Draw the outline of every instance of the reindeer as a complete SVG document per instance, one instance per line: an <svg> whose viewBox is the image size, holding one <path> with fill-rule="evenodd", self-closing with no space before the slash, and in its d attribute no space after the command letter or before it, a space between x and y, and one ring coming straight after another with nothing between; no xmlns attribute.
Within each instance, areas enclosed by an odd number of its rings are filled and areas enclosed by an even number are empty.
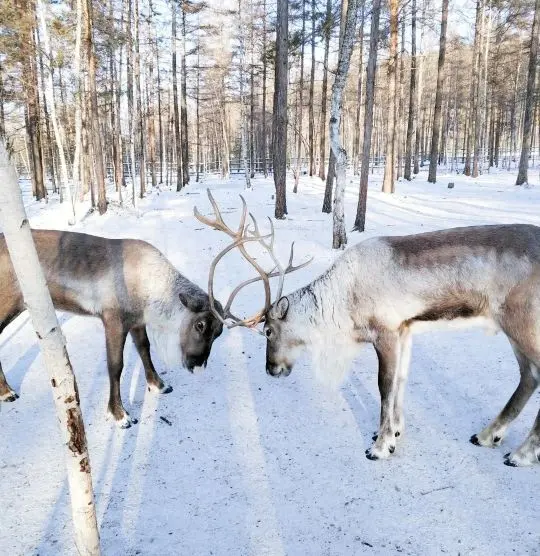
<svg viewBox="0 0 540 556"><path fill-rule="evenodd" d="M381 400L380 426L366 455L369 460L385 459L392 455L404 430L403 402L410 361L412 334L439 326L482 326L492 332L502 331L508 338L518 361L520 378L517 388L499 415L485 429L469 438L474 445L496 447L500 445L510 424L519 414L540 383L540 227L515 224L466 227L405 236L370 238L345 251L326 272L309 284L285 296L281 296L284 273L291 270L292 256L286 269L278 268L280 283L275 303L266 295L264 308L253 317L244 320L251 328L264 321L263 333L267 339L266 372L273 377L288 376L301 353L306 350L311 352L317 372L338 384L343 379L359 349L365 342L373 345L379 361L378 382ZM526 466L540 461L540 411L532 429L519 449L505 455L504 464L512 466ZM269 278L277 274L260 272L253 281L261 279L269 290ZM255 237L259 231L255 229L245 231L245 237ZM261 241L273 258L272 244ZM215 302L210 294L210 307Z"/></svg>
<svg viewBox="0 0 540 556"><path fill-rule="evenodd" d="M206 366L213 342L222 332L223 326L220 319L215 317L222 309L218 302L213 301L211 311L207 294L177 271L161 252L146 242L132 239L108 239L80 233L42 230L34 230L32 234L55 308L72 313L99 317L105 328L107 359L110 382L110 394L108 412L120 428L127 428L137 422L123 407L120 392L120 379L123 368L123 352L126 336L130 333L143 364L149 390L164 394L171 393L172 387L165 384L154 368L150 353L149 335L160 356L169 367L182 365L192 373L196 367ZM25 309L23 300L3 235L0 235L0 332ZM8 384L0 364L0 401L7 402L14 401L19 397Z"/></svg>

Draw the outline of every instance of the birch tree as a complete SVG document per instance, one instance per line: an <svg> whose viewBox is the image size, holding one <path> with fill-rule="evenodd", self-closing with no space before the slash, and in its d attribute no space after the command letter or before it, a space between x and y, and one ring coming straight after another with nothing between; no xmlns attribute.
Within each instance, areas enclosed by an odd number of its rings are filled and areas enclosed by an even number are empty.
<svg viewBox="0 0 540 556"><path fill-rule="evenodd" d="M85 556L100 556L100 546L93 492L90 463L76 380L71 365L63 336L39 261L24 207L15 169L10 163L4 144L0 141L0 220L10 256L23 296L25 305L29 312L50 378L55 406L65 450L68 480L71 497L72 514L76 548L79 554Z"/></svg>
<svg viewBox="0 0 540 556"><path fill-rule="evenodd" d="M330 144L336 160L336 182L333 212L333 249L339 249L344 248L347 242L347 237L345 227L344 204L344 196L346 181L347 153L342 144L339 130L342 112L342 99L348 73L353 49L356 24L357 0L342 0L342 19L346 13L339 53L338 64L332 89L330 122L329 127Z"/></svg>

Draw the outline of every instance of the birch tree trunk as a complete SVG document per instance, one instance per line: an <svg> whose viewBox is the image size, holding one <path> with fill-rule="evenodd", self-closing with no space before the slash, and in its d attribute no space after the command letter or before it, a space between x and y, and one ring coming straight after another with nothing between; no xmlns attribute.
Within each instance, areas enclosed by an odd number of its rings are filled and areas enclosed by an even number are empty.
<svg viewBox="0 0 540 556"><path fill-rule="evenodd" d="M366 96L364 122L364 134L362 148L362 156L360 174L360 186L359 197L356 216L353 230L363 232L365 229L365 219L367 204L367 193L369 168L373 123L375 92L375 86L379 30L379 23L381 8L381 0L373 0L370 35L370 48L368 58L368 63L366 77Z"/></svg>
<svg viewBox="0 0 540 556"><path fill-rule="evenodd" d="M449 0L442 0L442 13L440 39L438 65L437 84L433 120L431 150L429 171L428 178L428 182L432 183L436 182L441 120L441 115L444 79L444 66L446 50L446 36L448 16L448 8Z"/></svg>
<svg viewBox="0 0 540 556"><path fill-rule="evenodd" d="M516 185L521 185L528 182L528 163L531 141L531 134L533 123L534 100L536 73L536 69L539 41L540 11L540 0L536 0L530 47L528 73L526 93L524 121L523 127L522 144L519 167Z"/></svg>
<svg viewBox="0 0 540 556"><path fill-rule="evenodd" d="M330 144L336 160L336 183L333 212L333 249L343 249L347 243L347 238L345 226L344 203L344 196L346 181L347 153L343 147L340 135L340 125L342 110L342 99L348 73L353 49L356 23L357 0L342 0L343 4L347 4L345 23L344 24L335 79L332 89L330 123L329 128ZM342 9L342 19L346 11Z"/></svg>
<svg viewBox="0 0 540 556"><path fill-rule="evenodd" d="M100 556L100 546L93 492L90 463L77 386L65 344L65 339L60 328L40 264L23 204L15 168L10 164L5 146L0 142L0 180L3 185L0 189L0 219L10 256L23 296L25 305L30 314L52 385L54 402L63 440L66 447L66 463L71 500L73 524L76 548L79 554L85 556Z"/></svg>

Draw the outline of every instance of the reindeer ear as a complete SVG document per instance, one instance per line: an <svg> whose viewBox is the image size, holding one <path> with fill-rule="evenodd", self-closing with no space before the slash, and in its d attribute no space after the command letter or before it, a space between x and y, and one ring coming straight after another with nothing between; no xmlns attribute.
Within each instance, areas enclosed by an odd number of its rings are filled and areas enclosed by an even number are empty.
<svg viewBox="0 0 540 556"><path fill-rule="evenodd" d="M286 316L289 309L289 299L285 296L280 298L274 306L272 310L272 316L279 320L283 320Z"/></svg>
<svg viewBox="0 0 540 556"><path fill-rule="evenodd" d="M199 297L195 296L190 296L189 294L181 293L180 292L179 297L182 304L191 311L195 313L202 312L205 307L205 301Z"/></svg>

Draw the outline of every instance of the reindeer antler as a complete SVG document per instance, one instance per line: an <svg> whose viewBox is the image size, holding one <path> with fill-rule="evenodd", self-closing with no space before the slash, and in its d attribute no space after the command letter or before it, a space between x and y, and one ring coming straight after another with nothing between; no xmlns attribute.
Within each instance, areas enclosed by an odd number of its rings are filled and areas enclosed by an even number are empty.
<svg viewBox="0 0 540 556"><path fill-rule="evenodd" d="M247 213L247 205L244 197L240 195L242 203L242 213L239 226L235 232L224 221L219 208L209 189L207 189L207 194L214 211L215 219L211 219L200 214L195 206L194 215L201 222L217 230L225 233L234 240L214 258L209 271L208 292L211 311L228 328L242 326L253 328L260 323L271 306L271 291L269 278L280 276L276 300L281 297L285 275L306 266L312 261L312 257L300 265L293 265L294 251L294 241L291 247L289 262L284 270L274 253L275 228L272 221L269 217L270 231L267 235L261 234L255 217L249 213L253 229L246 225ZM214 272L218 262L229 252L237 247L243 256L255 269L259 275L243 282L233 289L224 308L224 317L216 310L213 289ZM242 319L232 314L231 309L232 304L238 293L246 286L262 280L265 292L265 301L264 308L251 317ZM274 263L274 268L269 272L264 271L256 261L246 250L244 244L249 242L258 242L267 251ZM231 319L233 323L227 323L225 319Z"/></svg>

